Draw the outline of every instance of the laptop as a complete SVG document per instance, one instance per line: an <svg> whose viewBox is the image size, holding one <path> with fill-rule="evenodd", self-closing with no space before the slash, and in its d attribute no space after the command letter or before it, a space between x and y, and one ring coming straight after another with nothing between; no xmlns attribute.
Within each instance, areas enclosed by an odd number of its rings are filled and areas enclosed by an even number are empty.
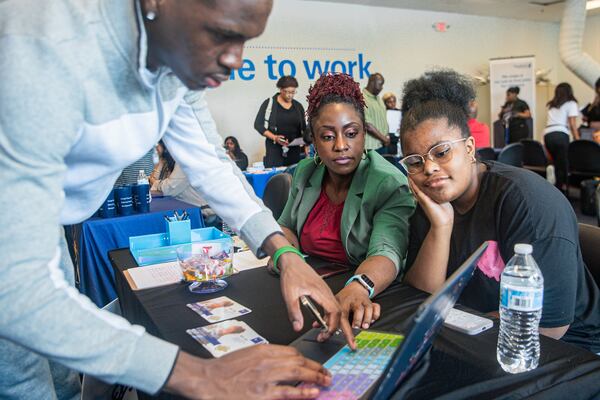
<svg viewBox="0 0 600 400"><path fill-rule="evenodd" d="M356 339L358 349L354 353L344 342L333 339L321 344L315 340L319 330L314 329L306 333L291 344L306 357L322 363L332 374L332 386L322 389L318 399L371 399L378 400L389 399L400 386L414 367L429 349L445 318L454 305L474 273L477 261L488 246L486 241L449 277L441 288L427 298L412 316L401 333L396 333L366 330L357 332ZM301 385L312 386L308 384L301 383Z"/></svg>

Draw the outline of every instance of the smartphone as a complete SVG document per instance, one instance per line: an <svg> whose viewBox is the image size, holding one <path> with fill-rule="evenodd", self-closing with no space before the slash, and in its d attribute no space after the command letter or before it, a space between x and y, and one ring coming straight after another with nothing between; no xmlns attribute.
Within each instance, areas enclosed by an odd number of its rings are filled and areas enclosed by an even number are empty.
<svg viewBox="0 0 600 400"><path fill-rule="evenodd" d="M327 324L322 316L316 307L312 302L307 296L301 296L300 299L303 306L308 309L315 319L321 326L322 331L328 331L329 329Z"/></svg>
<svg viewBox="0 0 600 400"><path fill-rule="evenodd" d="M315 270L320 277L325 278L339 274L349 271L349 267L342 264L330 263L332 264L327 264L317 268Z"/></svg>
<svg viewBox="0 0 600 400"><path fill-rule="evenodd" d="M475 335L486 330L491 328L493 325L493 321L487 318L482 317L453 308L450 311L444 322L444 325L457 331L471 335Z"/></svg>

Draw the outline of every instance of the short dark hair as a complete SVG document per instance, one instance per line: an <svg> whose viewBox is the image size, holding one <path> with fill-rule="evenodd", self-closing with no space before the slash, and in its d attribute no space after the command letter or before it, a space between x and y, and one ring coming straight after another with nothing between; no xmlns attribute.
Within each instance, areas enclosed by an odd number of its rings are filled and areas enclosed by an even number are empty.
<svg viewBox="0 0 600 400"><path fill-rule="evenodd" d="M600 88L600 79L599 77L595 83L595 87L596 89Z"/></svg>
<svg viewBox="0 0 600 400"><path fill-rule="evenodd" d="M281 89L289 87L293 87L296 88L299 86L296 78L288 75L289 76L283 76L277 81L276 86L277 88Z"/></svg>
<svg viewBox="0 0 600 400"><path fill-rule="evenodd" d="M321 75L319 79L309 89L307 100L308 104L307 113L309 124L312 131L312 122L324 105L334 103L343 103L351 105L358 112L364 127L365 123L365 116L364 111L365 103L363 95L359 84L349 75L341 73L329 73Z"/></svg>
<svg viewBox="0 0 600 400"><path fill-rule="evenodd" d="M381 73L377 72L375 72L369 76L368 82L372 82L377 77L381 77L381 79L385 80L385 79Z"/></svg>
<svg viewBox="0 0 600 400"><path fill-rule="evenodd" d="M512 86L514 87L510 87L507 89L507 93L513 93L518 95L520 92L520 88L517 86Z"/></svg>
<svg viewBox="0 0 600 400"><path fill-rule="evenodd" d="M460 128L462 137L470 137L470 131L467 124L470 110L469 104L475 97L475 92L470 79L452 70L445 69L427 72L419 78L411 80L404 85L402 103L403 118L401 124L401 134L415 130L418 125L429 119L446 119L449 127Z"/></svg>

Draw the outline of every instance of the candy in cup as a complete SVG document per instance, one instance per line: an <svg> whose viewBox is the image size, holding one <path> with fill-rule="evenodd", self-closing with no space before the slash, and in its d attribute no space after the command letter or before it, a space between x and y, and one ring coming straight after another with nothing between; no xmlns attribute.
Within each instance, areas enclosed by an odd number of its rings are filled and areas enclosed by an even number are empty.
<svg viewBox="0 0 600 400"><path fill-rule="evenodd" d="M189 287L190 291L196 293L211 293L222 290L227 286L227 282L223 279L231 275L233 271L232 258L232 245L228 243L192 243L181 246L177 248L177 258L185 280L191 283Z"/></svg>

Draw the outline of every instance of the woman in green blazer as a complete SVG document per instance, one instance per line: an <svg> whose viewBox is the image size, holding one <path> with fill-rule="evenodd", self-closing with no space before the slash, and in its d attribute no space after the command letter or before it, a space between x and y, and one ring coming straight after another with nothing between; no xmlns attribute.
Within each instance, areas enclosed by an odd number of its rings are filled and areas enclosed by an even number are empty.
<svg viewBox="0 0 600 400"><path fill-rule="evenodd" d="M308 116L316 153L315 158L301 161L295 172L290 195L279 221L285 235L292 244L307 254L330 260L357 266L355 275L336 296L346 317L353 313L352 326L366 328L381 315L379 305L371 302L371 298L382 291L403 271L408 242L408 221L415 208L414 200L408 189L406 176L376 152L364 152L365 134L364 101L359 85L349 76L344 74L322 75L309 92Z"/></svg>

